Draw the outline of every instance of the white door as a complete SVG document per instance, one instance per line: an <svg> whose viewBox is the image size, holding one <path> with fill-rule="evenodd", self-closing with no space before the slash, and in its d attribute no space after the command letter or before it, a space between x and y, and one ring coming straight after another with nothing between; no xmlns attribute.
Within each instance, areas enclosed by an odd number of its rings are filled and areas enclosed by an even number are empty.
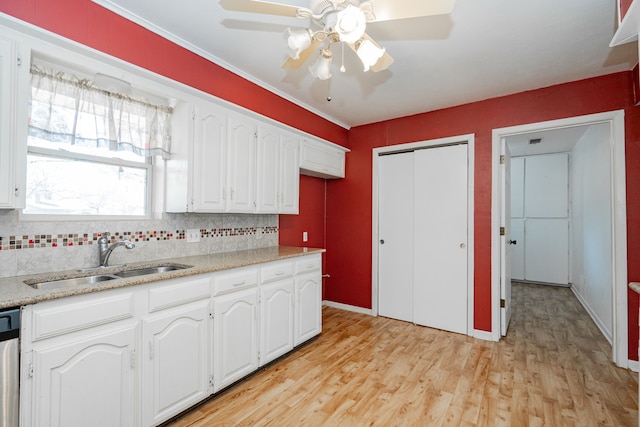
<svg viewBox="0 0 640 427"><path fill-rule="evenodd" d="M547 219L527 219L525 233L525 243L526 261L525 280L556 284L569 284L569 262L568 258L569 236L569 219Z"/></svg>
<svg viewBox="0 0 640 427"><path fill-rule="evenodd" d="M226 132L227 116L225 110L212 104L210 105L198 105L195 110L195 136L193 156L194 171L193 178L193 212L223 212L226 205L225 195L226 177Z"/></svg>
<svg viewBox="0 0 640 427"><path fill-rule="evenodd" d="M215 380L214 393L251 373L258 368L258 324L257 320L258 304L258 288L240 291L214 298L214 376Z"/></svg>
<svg viewBox="0 0 640 427"><path fill-rule="evenodd" d="M260 290L260 315L261 319L260 324L260 364L261 366L271 361L293 349L294 343L294 278L289 278L271 284L261 285Z"/></svg>
<svg viewBox="0 0 640 427"><path fill-rule="evenodd" d="M525 280L525 242L524 237L525 231L525 220L520 218L516 219L512 218L510 223L511 227L511 239L513 243L511 247L511 276L512 280Z"/></svg>
<svg viewBox="0 0 640 427"><path fill-rule="evenodd" d="M295 279L295 310L294 333L294 345L300 344L319 334L322 329L322 299L321 276L319 272L299 274Z"/></svg>
<svg viewBox="0 0 640 427"><path fill-rule="evenodd" d="M203 300L165 311L143 321L143 406L145 425L157 425L207 397L209 393L209 372L211 325L209 300Z"/></svg>
<svg viewBox="0 0 640 427"><path fill-rule="evenodd" d="M84 335L76 339L63 338L51 340L49 345L33 349L34 379L33 391L39 393L33 396L34 411L34 425L43 427L132 426L139 424L136 413L137 381L135 347L137 336L137 325L131 324Z"/></svg>
<svg viewBox="0 0 640 427"><path fill-rule="evenodd" d="M237 213L253 213L255 209L255 187L256 149L256 132L253 123L248 119L236 116L230 116L228 122L228 132L227 159L229 190L227 211Z"/></svg>
<svg viewBox="0 0 640 427"><path fill-rule="evenodd" d="M413 321L413 212L414 152L380 156L379 160L378 209L379 220L378 307L379 315L406 321Z"/></svg>
<svg viewBox="0 0 640 427"><path fill-rule="evenodd" d="M280 135L278 130L272 127L264 125L258 125L257 155L256 170L257 174L256 195L256 211L260 213L279 213L279 184L280 156Z"/></svg>
<svg viewBox="0 0 640 427"><path fill-rule="evenodd" d="M504 138L501 141L502 146L501 173L502 187L501 202L501 236L500 240L501 254L501 273L500 277L501 293L501 335L505 336L507 331L511 315L511 215L510 211L511 205L510 197L511 193L511 158L509 149Z"/></svg>
<svg viewBox="0 0 640 427"><path fill-rule="evenodd" d="M467 275L467 237L468 222L467 213L468 169L466 144L423 149L415 151L414 184L414 291L413 302L414 322L422 325L459 333L467 333L468 300Z"/></svg>

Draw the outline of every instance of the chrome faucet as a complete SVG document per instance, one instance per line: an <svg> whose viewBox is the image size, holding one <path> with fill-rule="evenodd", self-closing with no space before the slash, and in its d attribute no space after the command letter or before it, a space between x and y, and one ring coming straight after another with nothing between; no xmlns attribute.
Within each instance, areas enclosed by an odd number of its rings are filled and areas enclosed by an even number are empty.
<svg viewBox="0 0 640 427"><path fill-rule="evenodd" d="M106 233L103 233L101 237L98 239L100 267L107 267L109 258L114 249L120 246L125 246L126 249L133 249L136 245L132 242L127 240L120 241L115 243L110 246L108 244L108 238L106 237Z"/></svg>

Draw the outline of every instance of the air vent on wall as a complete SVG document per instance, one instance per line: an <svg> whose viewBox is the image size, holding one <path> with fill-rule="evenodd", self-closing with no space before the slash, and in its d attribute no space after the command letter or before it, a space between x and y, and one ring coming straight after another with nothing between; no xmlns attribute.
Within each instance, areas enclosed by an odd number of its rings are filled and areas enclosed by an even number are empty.
<svg viewBox="0 0 640 427"><path fill-rule="evenodd" d="M533 138L529 140L529 144L531 145L538 144L542 142L542 138Z"/></svg>

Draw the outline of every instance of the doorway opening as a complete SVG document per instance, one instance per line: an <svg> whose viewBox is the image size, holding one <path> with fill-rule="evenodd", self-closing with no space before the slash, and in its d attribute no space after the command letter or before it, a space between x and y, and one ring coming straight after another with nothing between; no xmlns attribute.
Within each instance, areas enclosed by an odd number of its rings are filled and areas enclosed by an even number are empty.
<svg viewBox="0 0 640 427"><path fill-rule="evenodd" d="M602 262L604 266L608 265L610 269L602 268L599 274L606 270L610 306L596 309L610 317L611 331L607 337L607 325L602 323L598 325L612 345L612 360L620 367L628 368L628 338L626 230L626 210L624 110L503 128L494 130L492 140L492 247L491 251L492 265L492 339L499 340L501 332L501 313L509 311L511 307L504 308L504 291L500 284L506 280L504 266L511 250L500 236L501 228L511 218L504 218L502 205L510 205L509 192L505 192L505 183L500 160L510 148L518 153L548 154L554 151L540 144L532 151L522 150L518 145L520 140L538 140L541 135L550 136L582 132L582 139L600 140L599 144L582 143L587 149L581 148L577 155L584 157L576 163L575 168L599 168L602 179L583 183L579 170L573 170L571 179L581 187L591 198L594 186L607 186L601 193L609 195L608 205L590 226L583 223L586 217L592 215L593 209L580 205L570 214L575 227L588 227L588 233L593 233L594 224L602 228L599 239L607 238L610 245L610 259ZM568 282L584 286L585 278L580 276L585 267L579 263L589 255L578 251L589 251L589 244L581 239L580 230L571 233ZM573 147L561 147L557 145L556 151L571 152ZM572 290L579 300L581 290L577 287ZM588 301L583 299L582 303L589 313ZM582 174L589 180L593 173ZM580 199L581 195L575 195L573 199ZM595 309L589 314L594 318ZM572 138L563 138L568 141Z"/></svg>

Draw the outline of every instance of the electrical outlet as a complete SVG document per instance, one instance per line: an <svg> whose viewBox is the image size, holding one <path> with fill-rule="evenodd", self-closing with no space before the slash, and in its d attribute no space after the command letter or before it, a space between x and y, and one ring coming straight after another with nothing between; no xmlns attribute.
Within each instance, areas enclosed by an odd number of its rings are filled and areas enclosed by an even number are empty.
<svg viewBox="0 0 640 427"><path fill-rule="evenodd" d="M186 238L187 242L199 242L200 240L200 230L198 229L187 229L186 234Z"/></svg>
<svg viewBox="0 0 640 427"><path fill-rule="evenodd" d="M303 242L307 242L308 240L308 232L304 231L303 234L302 238Z"/></svg>

